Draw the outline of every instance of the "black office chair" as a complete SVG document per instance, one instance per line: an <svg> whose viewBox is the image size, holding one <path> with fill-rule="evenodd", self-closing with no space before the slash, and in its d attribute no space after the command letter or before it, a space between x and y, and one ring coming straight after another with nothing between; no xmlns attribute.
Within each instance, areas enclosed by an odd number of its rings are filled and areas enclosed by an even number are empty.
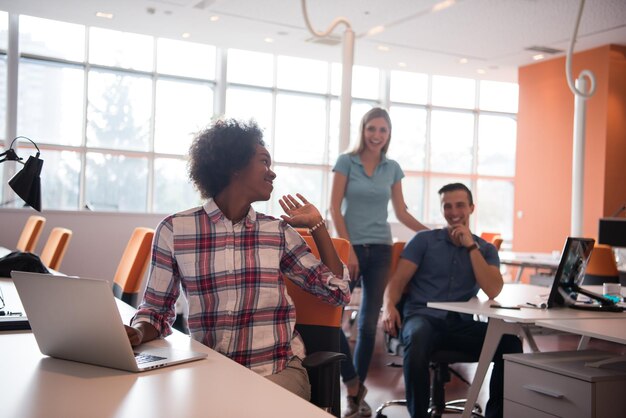
<svg viewBox="0 0 626 418"><path fill-rule="evenodd" d="M456 376L463 382L469 386L471 383L455 370L449 367L451 364L458 363L476 362L479 359L464 352L456 351L441 350L434 353L430 360L431 377L429 414L433 417L440 417L444 414L457 413L462 413L466 403L466 399L459 399L445 402L445 384L449 382L453 373ZM398 338L385 334L385 345L388 353L399 356L403 355L404 347ZM376 409L376 418L383 418L387 417L383 413L384 409L390 406L407 406L406 399L386 401ZM480 405L476 404L473 409L472 416L477 417L482 417L482 410ZM393 362L388 365L391 367L401 367L403 365Z"/></svg>
<svg viewBox="0 0 626 418"><path fill-rule="evenodd" d="M434 353L430 360L431 377L429 414L433 417L440 417L444 413L460 413L463 411L466 401L465 399L454 400L445 402L445 384L450 381L450 373L452 373L469 386L471 384L457 372L448 366L455 363L477 362L478 358L471 356L464 352L442 350ZM398 337L392 337L385 332L385 346L388 353L398 356L403 356L404 351L404 347ZM395 271L402 251L405 245L405 242L395 242L392 248L392 258L390 271ZM386 408L390 406L407 406L406 398L401 400L391 400L383 403L376 410L376 418L383 418L387 417L381 412ZM472 415L475 417L482 417L482 409L477 403L474 407ZM403 296L397 306L398 311L402 314L405 301L405 297ZM393 362L388 365L394 367L401 367L403 365Z"/></svg>
<svg viewBox="0 0 626 418"><path fill-rule="evenodd" d="M311 387L311 402L337 417L341 417L340 390L340 361L346 359L345 355L340 352L340 336L342 312L342 306L334 306L324 302L286 279L287 290L296 308L296 329L303 340L307 354L302 364L307 370ZM333 238L333 243L341 260L345 263L349 255L350 245L349 241L339 238ZM320 257L315 244L311 236L303 236L315 256Z"/></svg>

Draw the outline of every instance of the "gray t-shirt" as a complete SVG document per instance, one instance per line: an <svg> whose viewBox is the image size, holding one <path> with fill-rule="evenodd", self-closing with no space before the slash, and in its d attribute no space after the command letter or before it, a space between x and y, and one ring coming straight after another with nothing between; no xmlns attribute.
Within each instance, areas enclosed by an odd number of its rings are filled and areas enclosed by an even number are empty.
<svg viewBox="0 0 626 418"><path fill-rule="evenodd" d="M397 161L388 159L383 155L381 160L371 177L367 175L358 155L342 154L338 159L332 171L346 175L347 179L346 189L342 206L342 211L350 238L351 243L355 245L370 244L392 244L392 239L390 227L387 221L388 212L387 208L391 197L391 187L405 176Z"/></svg>

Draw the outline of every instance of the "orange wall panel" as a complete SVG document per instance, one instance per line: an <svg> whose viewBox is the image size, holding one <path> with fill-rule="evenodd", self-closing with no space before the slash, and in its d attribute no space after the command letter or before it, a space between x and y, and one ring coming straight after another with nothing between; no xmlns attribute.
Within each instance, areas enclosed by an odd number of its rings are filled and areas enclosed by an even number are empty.
<svg viewBox="0 0 626 418"><path fill-rule="evenodd" d="M607 146L606 179L606 185L604 199L604 216L610 216L620 207L626 203L626 47L613 46L610 57L609 82L611 86L607 104L607 135L606 142Z"/></svg>
<svg viewBox="0 0 626 418"><path fill-rule="evenodd" d="M564 57L520 67L518 79L520 88L518 122L518 137L516 159L514 239L513 248L517 251L550 251L561 248L566 236L570 234L574 108L574 96L567 86ZM623 174L626 146L624 139L624 104L626 100L626 62L622 53L625 47L606 46L575 54L573 61L573 78L577 77L583 69L591 70L596 78L596 92L586 103L586 135L584 173L583 235L596 237L598 218L605 215L607 206L615 200L616 191L626 187ZM622 168L622 180L618 181L620 164Z"/></svg>

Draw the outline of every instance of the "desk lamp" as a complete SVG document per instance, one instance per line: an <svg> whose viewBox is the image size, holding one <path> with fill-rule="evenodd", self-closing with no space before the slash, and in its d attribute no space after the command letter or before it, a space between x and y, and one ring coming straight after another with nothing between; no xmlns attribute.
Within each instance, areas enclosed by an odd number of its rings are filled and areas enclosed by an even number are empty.
<svg viewBox="0 0 626 418"><path fill-rule="evenodd" d="M41 213L41 188L40 175L44 161L40 159L40 151L36 143L27 137L19 136L12 141L8 150L0 154L4 158L0 159L0 163L7 161L16 161L25 166L9 180L9 184L16 194L26 202L30 206ZM21 138L26 139L34 145L37 150L36 156L29 156L28 160L24 163L22 162L23 158L19 157L13 148L14 143Z"/></svg>

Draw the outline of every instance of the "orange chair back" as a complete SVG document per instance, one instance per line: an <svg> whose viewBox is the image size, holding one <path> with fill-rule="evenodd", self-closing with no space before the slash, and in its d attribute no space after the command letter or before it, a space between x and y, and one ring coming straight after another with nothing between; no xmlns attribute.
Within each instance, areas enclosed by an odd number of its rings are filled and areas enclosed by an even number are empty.
<svg viewBox="0 0 626 418"><path fill-rule="evenodd" d="M70 240L73 234L71 230L59 227L56 227L52 229L40 256L41 261L50 269L59 270L68 246Z"/></svg>
<svg viewBox="0 0 626 418"><path fill-rule="evenodd" d="M323 301L311 294L305 291L287 279L285 281L288 293L292 299L296 307L296 320L297 324L306 325L315 325L337 327L341 326L343 307L339 306L334 306ZM333 244L339 257L344 264L347 264L350 252L350 241L340 238L332 238ZM312 236L308 235L303 238L315 256L319 258L319 252Z"/></svg>
<svg viewBox="0 0 626 418"><path fill-rule="evenodd" d="M480 237L486 241L493 244L496 248L498 250L500 250L501 245L503 241L503 240L500 233L494 232L484 232L482 233L481 233Z"/></svg>
<svg viewBox="0 0 626 418"><path fill-rule="evenodd" d="M600 244L595 244L585 271L585 274L599 276L619 276L619 274L613 252L611 246Z"/></svg>
<svg viewBox="0 0 626 418"><path fill-rule="evenodd" d="M297 232L302 236L310 236L310 230L307 228L294 228L296 232Z"/></svg>
<svg viewBox="0 0 626 418"><path fill-rule="evenodd" d="M496 238L491 242L499 252L503 239L501 238Z"/></svg>
<svg viewBox="0 0 626 418"><path fill-rule="evenodd" d="M47 218L41 216L33 215L27 219L16 246L16 249L23 252L34 252Z"/></svg>
<svg viewBox="0 0 626 418"><path fill-rule="evenodd" d="M120 288L121 293L130 294L137 294L140 290L143 278L150 258L152 242L154 234L154 230L149 228L138 227L135 228L119 262L114 278L114 284ZM118 298L122 299L121 294Z"/></svg>

